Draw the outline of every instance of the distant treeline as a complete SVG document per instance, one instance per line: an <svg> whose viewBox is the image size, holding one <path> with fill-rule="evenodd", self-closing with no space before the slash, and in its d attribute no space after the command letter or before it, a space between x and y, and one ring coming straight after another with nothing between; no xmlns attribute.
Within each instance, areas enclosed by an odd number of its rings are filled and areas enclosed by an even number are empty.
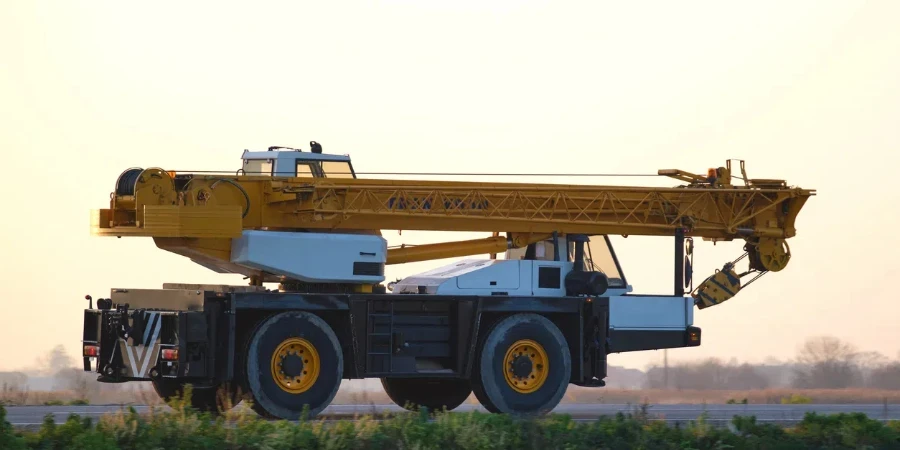
<svg viewBox="0 0 900 450"><path fill-rule="evenodd" d="M818 389L867 388L900 390L900 361L890 359L878 353L860 352L852 345L833 337L817 337L807 340L798 352L794 360L781 363L757 364L740 363L735 360L725 361L715 358L693 362L670 364L668 368L657 365L650 367L646 373L646 388L662 389L709 390L746 390L789 387L804 389Z"/></svg>

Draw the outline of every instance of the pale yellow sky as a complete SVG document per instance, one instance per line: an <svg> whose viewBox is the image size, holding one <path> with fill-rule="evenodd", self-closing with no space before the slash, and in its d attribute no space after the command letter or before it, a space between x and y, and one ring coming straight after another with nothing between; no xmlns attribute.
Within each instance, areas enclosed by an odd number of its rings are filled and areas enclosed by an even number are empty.
<svg viewBox="0 0 900 450"><path fill-rule="evenodd" d="M791 264L784 272L768 275L726 305L695 313L704 334L703 347L670 352L670 359L791 357L806 335L831 334L893 357L900 351L900 302L895 294L900 222L895 170L900 160L900 1L697 2L561 2L539 1L199 3L47 2L9 0L0 3L0 150L2 157L0 232L0 278L4 292L0 314L1 370L23 367L54 345L63 342L74 355L80 352L82 295L104 296L111 287L158 287L164 282L238 282L156 249L149 239L110 239L89 237L89 209L103 207L120 171L133 166L186 170L237 169L241 150L276 145L300 146L317 139L327 151L351 154L358 171L651 172L663 167L702 171L729 158L746 158L751 177L779 178L820 192L800 215ZM633 237L614 239L626 274L639 293L668 293L672 287L670 239ZM737 243L698 245L697 274L702 277L742 251ZM639 367L660 360L660 351L611 356L611 363ZM387 232L390 243L423 242L434 237L420 234ZM389 269L392 279L440 264L432 262ZM610 180L561 179L538 181L606 183ZM650 179L647 184L670 185L669 181Z"/></svg>

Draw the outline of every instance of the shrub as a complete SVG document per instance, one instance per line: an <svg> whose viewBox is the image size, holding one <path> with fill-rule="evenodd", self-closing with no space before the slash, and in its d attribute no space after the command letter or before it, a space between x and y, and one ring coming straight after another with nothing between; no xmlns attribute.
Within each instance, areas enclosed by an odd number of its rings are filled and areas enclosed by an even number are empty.
<svg viewBox="0 0 900 450"><path fill-rule="evenodd" d="M25 442L15 434L13 429L9 422L6 421L6 411L2 404L0 406L0 449L9 450L14 450L25 449Z"/></svg>
<svg viewBox="0 0 900 450"><path fill-rule="evenodd" d="M781 400L781 404L812 404L812 398L805 396L796 394L792 394L788 397L783 397Z"/></svg>
<svg viewBox="0 0 900 450"><path fill-rule="evenodd" d="M149 414L141 415L131 408L103 417L97 424L74 415L59 425L48 415L39 431L16 434L5 418L5 410L0 406L0 449L22 450L27 449L140 449L263 448L276 450L301 448L334 449L573 449L743 449L900 448L900 423L885 424L861 414L843 414L828 416L809 414L793 429L767 424L759 424L754 417L734 417L731 429L711 427L703 418L687 426L675 427L642 415L619 414L589 422L577 422L566 415L553 415L537 420L518 420L509 416L480 413L404 413L375 420L365 417L352 421L267 421L245 413L230 412L216 418L201 414L176 401L170 411L151 410Z"/></svg>
<svg viewBox="0 0 900 450"><path fill-rule="evenodd" d="M796 428L793 434L809 449L812 445L816 448L896 448L900 443L900 434L895 426L888 426L861 413L826 415L807 413L803 420Z"/></svg>

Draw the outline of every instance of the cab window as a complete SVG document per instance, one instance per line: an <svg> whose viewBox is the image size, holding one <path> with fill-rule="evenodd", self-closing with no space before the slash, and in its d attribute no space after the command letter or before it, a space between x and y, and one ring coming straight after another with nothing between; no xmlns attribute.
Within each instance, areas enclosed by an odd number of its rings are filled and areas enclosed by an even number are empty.
<svg viewBox="0 0 900 450"><path fill-rule="evenodd" d="M252 160L244 160L243 165L243 175L259 176L261 175L265 176L272 175L273 163L271 159L263 160L250 159Z"/></svg>
<svg viewBox="0 0 900 450"><path fill-rule="evenodd" d="M598 271L603 273L608 277L610 286L621 287L625 287L625 282L614 257L611 247L605 236L591 236L585 246L585 262L589 270Z"/></svg>
<svg viewBox="0 0 900 450"><path fill-rule="evenodd" d="M316 177L315 172L311 162L297 162L296 169L297 167L296 174L297 177Z"/></svg>
<svg viewBox="0 0 900 450"><path fill-rule="evenodd" d="M550 261L554 261L555 246L552 240L548 240L530 244L528 246L521 248L513 248L506 251L506 259L517 260Z"/></svg>
<svg viewBox="0 0 900 450"><path fill-rule="evenodd" d="M321 163L322 171L327 178L355 178L355 176L349 162L343 161L322 161Z"/></svg>

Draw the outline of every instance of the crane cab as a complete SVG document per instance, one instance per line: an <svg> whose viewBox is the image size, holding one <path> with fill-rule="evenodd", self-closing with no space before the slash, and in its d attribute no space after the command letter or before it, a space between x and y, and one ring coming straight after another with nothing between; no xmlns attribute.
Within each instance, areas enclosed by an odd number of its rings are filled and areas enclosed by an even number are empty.
<svg viewBox="0 0 900 450"><path fill-rule="evenodd" d="M315 178L356 178L349 155L323 154L320 143L310 141L311 151L305 152L296 148L272 146L266 151L253 151L245 150L242 156L242 168L238 171L238 175L256 176L310 177Z"/></svg>
<svg viewBox="0 0 900 450"><path fill-rule="evenodd" d="M465 259L422 273L410 276L392 284L392 293L405 294L419 293L445 295L486 295L562 297L579 295L573 291L570 278L576 278L579 273L602 273L606 286L604 295L623 295L633 290L627 283L610 242L606 236L562 235L530 244L526 247L507 249L504 259Z"/></svg>

